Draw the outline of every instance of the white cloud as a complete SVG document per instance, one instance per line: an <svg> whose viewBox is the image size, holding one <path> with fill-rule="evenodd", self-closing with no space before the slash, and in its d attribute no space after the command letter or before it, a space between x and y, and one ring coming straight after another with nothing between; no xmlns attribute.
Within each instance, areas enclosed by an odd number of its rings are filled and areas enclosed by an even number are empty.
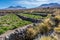
<svg viewBox="0 0 60 40"><path fill-rule="evenodd" d="M25 1L16 1L16 3L20 4L31 5L40 5L44 3L48 3L48 1L46 0L47 1L43 0L42 1L38 0L33 1L29 1L23 0Z"/></svg>

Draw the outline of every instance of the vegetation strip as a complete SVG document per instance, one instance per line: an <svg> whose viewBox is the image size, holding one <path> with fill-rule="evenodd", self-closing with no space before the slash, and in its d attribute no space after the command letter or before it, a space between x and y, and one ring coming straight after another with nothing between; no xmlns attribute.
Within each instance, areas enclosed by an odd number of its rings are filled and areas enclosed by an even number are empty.
<svg viewBox="0 0 60 40"><path fill-rule="evenodd" d="M24 25L30 24L32 22L23 20L22 19L18 17L14 14L7 14L7 15L0 17L0 34L1 34L9 30L12 30L16 28L20 27Z"/></svg>
<svg viewBox="0 0 60 40"><path fill-rule="evenodd" d="M44 17L41 16L29 14L21 14L23 13L19 14L19 15L30 18L35 19L40 19Z"/></svg>

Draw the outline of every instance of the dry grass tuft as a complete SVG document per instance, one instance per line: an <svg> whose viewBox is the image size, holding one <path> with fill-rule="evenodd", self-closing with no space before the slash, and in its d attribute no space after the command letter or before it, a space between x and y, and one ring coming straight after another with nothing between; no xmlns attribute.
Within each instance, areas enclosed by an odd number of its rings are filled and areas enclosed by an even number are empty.
<svg viewBox="0 0 60 40"><path fill-rule="evenodd" d="M48 36L43 36L43 38L42 36L40 40L58 40L54 37Z"/></svg>

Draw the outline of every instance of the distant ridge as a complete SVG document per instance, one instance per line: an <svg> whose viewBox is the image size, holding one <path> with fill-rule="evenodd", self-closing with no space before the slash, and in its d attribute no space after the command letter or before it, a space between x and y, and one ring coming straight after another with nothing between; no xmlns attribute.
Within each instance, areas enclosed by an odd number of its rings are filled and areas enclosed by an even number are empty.
<svg viewBox="0 0 60 40"><path fill-rule="evenodd" d="M35 9L46 8L60 8L60 4L58 3L50 3L48 4L43 4L37 7L33 8L28 8L17 5L18 6L9 6L9 7L4 9L0 9L1 10L16 10L27 9Z"/></svg>
<svg viewBox="0 0 60 40"><path fill-rule="evenodd" d="M7 8L22 8L22 9L27 7L17 6L11 6Z"/></svg>
<svg viewBox="0 0 60 40"><path fill-rule="evenodd" d="M48 8L46 7L53 8L60 8L60 4L56 3L51 3L47 4L43 4L37 8Z"/></svg>
<svg viewBox="0 0 60 40"><path fill-rule="evenodd" d="M17 10L24 9L28 9L26 7L18 6L10 6L7 8L1 10Z"/></svg>

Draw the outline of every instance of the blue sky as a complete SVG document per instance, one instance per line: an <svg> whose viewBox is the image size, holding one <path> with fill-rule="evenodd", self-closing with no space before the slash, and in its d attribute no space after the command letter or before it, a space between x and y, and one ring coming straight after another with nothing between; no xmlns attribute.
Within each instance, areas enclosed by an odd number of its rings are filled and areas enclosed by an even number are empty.
<svg viewBox="0 0 60 40"><path fill-rule="evenodd" d="M10 6L15 6L19 5L24 7L31 8L37 7L41 5L42 4L55 3L59 3L60 1L60 0L0 0L0 9L9 7Z"/></svg>

